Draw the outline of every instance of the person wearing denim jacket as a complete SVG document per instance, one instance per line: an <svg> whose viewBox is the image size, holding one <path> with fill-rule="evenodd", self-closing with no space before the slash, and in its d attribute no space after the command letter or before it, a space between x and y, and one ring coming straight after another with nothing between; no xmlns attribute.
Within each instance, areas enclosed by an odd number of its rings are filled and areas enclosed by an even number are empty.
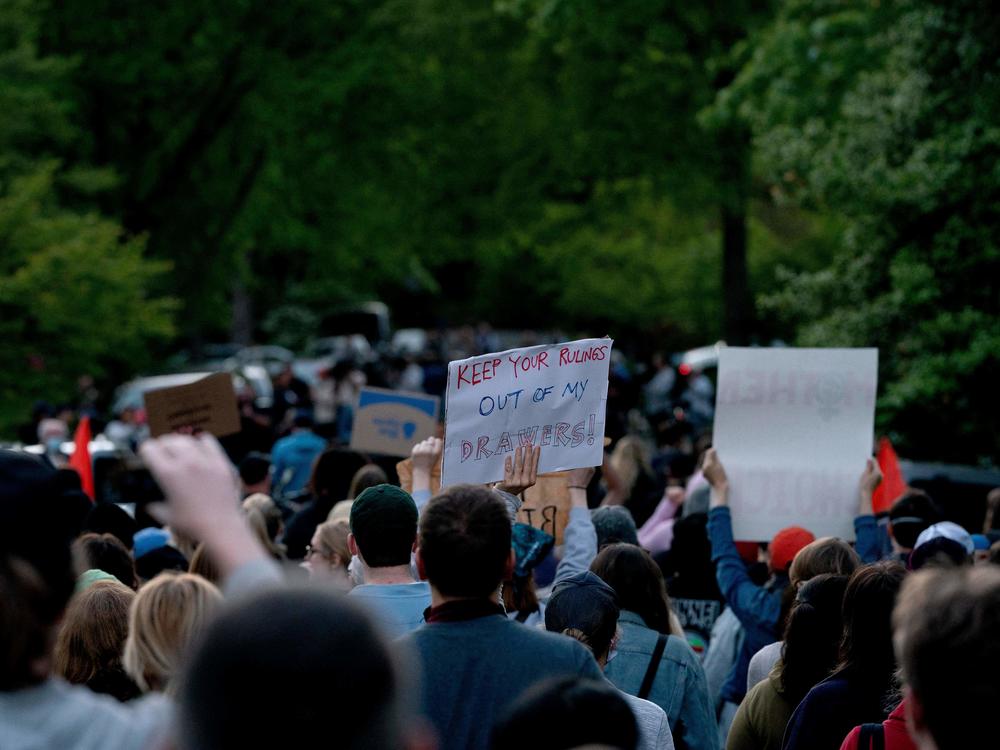
<svg viewBox="0 0 1000 750"><path fill-rule="evenodd" d="M676 747L692 750L715 750L719 747L716 721L709 697L705 675L696 655L684 640L674 635L669 635L652 687L647 699L663 708L667 715ZM646 626L640 614L622 609L619 619L620 638L605 671L606 676L620 689L632 695L639 691L660 633Z"/></svg>

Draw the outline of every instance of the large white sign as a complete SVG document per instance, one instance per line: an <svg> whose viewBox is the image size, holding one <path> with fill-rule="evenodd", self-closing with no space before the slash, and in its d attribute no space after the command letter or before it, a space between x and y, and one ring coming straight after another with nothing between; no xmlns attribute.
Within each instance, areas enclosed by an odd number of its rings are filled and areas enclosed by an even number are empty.
<svg viewBox="0 0 1000 750"><path fill-rule="evenodd" d="M503 479L505 459L520 445L541 446L539 473L599 465L602 461L609 364L613 340L604 338L517 349L450 362L446 401L446 421L442 484L487 483Z"/></svg>
<svg viewBox="0 0 1000 750"><path fill-rule="evenodd" d="M854 540L853 520L858 507L858 482L867 458L872 455L878 355L877 349L850 349L742 348L729 347L721 350L713 442L729 478L734 538L766 541L786 525L804 526L818 537L829 535Z"/></svg>

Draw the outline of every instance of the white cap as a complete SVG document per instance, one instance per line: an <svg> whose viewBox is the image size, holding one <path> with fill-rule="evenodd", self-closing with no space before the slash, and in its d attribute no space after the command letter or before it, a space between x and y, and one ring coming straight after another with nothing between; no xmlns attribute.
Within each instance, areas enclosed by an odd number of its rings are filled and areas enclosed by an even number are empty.
<svg viewBox="0 0 1000 750"><path fill-rule="evenodd" d="M973 555L975 546L971 536L966 530L957 524L949 521L945 521L931 525L920 534L916 541L915 549L925 543L937 538L943 537L959 543L964 547L968 555Z"/></svg>

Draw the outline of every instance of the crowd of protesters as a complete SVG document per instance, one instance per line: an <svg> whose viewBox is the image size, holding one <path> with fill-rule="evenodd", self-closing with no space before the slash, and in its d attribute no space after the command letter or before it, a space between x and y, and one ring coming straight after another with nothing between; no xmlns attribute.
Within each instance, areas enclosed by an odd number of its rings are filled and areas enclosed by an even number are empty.
<svg viewBox="0 0 1000 750"><path fill-rule="evenodd" d="M856 541L815 537L806 527L785 527L764 544L733 539L727 471L703 430L711 421L710 382L693 377L684 383L659 359L641 381L612 366L607 419L608 445L603 465L566 472L570 509L562 543L516 519L524 491L536 484L540 448L517 448L496 485L434 487L443 444L436 436L415 444L405 471L347 450L336 410L325 412L338 427L333 434L317 430L315 400L286 377L283 411L267 416L244 411L244 430L233 440L174 434L142 441L137 450L165 497L145 510L157 523L136 518L115 504L93 503L43 455L0 450L0 748L220 748L322 744L361 748L683 748L710 750L921 748L943 750L976 746L993 733L991 710L1000 700L998 629L1000 620L1000 534L1000 491L984 499L985 525L974 534L949 520L941 499L908 489L883 517L872 513L872 495L882 479L875 460L859 468Z"/></svg>

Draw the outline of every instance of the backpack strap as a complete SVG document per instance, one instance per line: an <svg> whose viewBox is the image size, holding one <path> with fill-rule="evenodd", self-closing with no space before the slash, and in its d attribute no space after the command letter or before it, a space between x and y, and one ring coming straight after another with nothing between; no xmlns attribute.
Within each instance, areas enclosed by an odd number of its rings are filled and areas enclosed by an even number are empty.
<svg viewBox="0 0 1000 750"><path fill-rule="evenodd" d="M638 693L637 697L644 699L648 697L653 685L667 641L667 635L661 633L659 635Z"/></svg>
<svg viewBox="0 0 1000 750"><path fill-rule="evenodd" d="M884 735L884 726L880 723L866 723L861 726L858 745L859 750L885 750Z"/></svg>

